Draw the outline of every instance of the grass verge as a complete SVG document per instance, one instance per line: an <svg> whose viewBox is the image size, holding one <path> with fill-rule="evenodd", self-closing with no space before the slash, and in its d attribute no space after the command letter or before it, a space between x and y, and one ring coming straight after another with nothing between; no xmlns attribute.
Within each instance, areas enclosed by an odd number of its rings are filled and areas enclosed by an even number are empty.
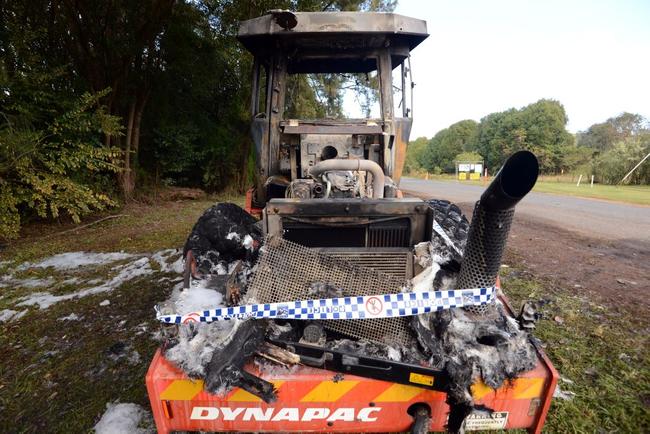
<svg viewBox="0 0 650 434"><path fill-rule="evenodd" d="M541 319L534 334L543 342L543 347L562 377L558 384L561 390L575 395L570 399L553 398L544 431L550 433L650 433L650 346L648 340L647 317L639 329L639 322L612 311L594 299L590 299L571 290L554 286L551 282L538 280L531 274L521 269L509 268L502 271L502 281L505 293L517 310L525 300L537 300L540 304Z"/></svg>
<svg viewBox="0 0 650 434"><path fill-rule="evenodd" d="M583 182L580 186L576 186L576 182L570 182L563 180L557 181L552 177L541 177L538 181L533 190L534 192L556 194L628 203L642 205L650 205L650 186L646 185L626 185L618 186L598 184L594 184L593 188L589 185L588 181ZM458 182L453 175L430 175L427 179L454 182ZM464 183L483 186L483 181L461 181ZM408 175L424 179L424 176Z"/></svg>
<svg viewBox="0 0 650 434"><path fill-rule="evenodd" d="M75 433L88 432L105 410L108 401L133 402L149 408L144 381L149 362L159 344L156 338L158 327L152 307L169 296L178 275L157 271L125 282L113 291L60 302L44 310L33 307L20 319L0 324L0 432L25 433L48 432ZM224 198L213 198L209 200L159 203L155 205L129 205L118 212L128 216L105 221L81 230L60 235L54 234L68 228L40 225L25 228L26 237L14 242L2 251L2 260L13 262L0 267L0 276L19 263L69 251L113 252L121 250L140 253L181 247L197 218L216 201ZM56 281L56 288L8 288L0 286L0 309L17 309L12 302L17 297L44 290L59 294L78 290L77 285L58 282L64 278L55 272L39 269L13 272L15 278L48 278ZM77 275L85 280L111 274L110 267L96 267L94 276L88 271L82 271ZM74 312L81 320L61 320ZM224 199L242 204L243 198L233 197ZM99 306L104 299L111 301L109 306Z"/></svg>

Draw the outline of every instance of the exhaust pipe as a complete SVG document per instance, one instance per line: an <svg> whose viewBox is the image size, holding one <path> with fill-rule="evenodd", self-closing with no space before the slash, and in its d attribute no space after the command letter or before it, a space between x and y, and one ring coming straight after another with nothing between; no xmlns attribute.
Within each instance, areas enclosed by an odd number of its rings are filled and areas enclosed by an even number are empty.
<svg viewBox="0 0 650 434"><path fill-rule="evenodd" d="M535 185L539 171L538 161L534 154L528 151L518 151L507 160L475 205L457 284L459 288L469 288L490 287L495 284L512 221L515 206ZM483 313L487 310L487 306L473 306L465 309L471 312Z"/></svg>

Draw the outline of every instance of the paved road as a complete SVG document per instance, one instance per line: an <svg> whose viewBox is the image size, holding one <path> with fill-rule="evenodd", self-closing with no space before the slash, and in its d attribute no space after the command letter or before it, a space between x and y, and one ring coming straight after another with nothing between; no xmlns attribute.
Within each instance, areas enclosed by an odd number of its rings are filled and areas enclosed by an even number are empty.
<svg viewBox="0 0 650 434"><path fill-rule="evenodd" d="M613 240L622 239L645 241L650 241L650 207L565 196L533 192L526 196L517 207L517 214L524 214L554 225L581 233L588 236ZM407 178L402 178L400 185L401 189L423 198L440 198L459 203L466 202L475 202L480 196L483 191L484 187L451 181L436 181Z"/></svg>

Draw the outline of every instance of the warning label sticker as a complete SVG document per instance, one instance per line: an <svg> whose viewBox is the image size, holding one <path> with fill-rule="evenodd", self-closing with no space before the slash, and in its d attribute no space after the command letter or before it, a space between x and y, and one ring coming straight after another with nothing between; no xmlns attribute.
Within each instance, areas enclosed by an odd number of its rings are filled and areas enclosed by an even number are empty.
<svg viewBox="0 0 650 434"><path fill-rule="evenodd" d="M493 430L496 429L504 429L506 425L509 412L496 412L490 413L482 412L480 413L473 413L467 416L464 423L466 431Z"/></svg>

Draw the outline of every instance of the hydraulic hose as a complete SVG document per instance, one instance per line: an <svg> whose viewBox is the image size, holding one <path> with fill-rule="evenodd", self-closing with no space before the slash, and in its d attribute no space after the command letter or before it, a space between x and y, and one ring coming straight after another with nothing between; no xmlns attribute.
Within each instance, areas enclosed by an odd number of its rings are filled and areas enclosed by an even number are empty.
<svg viewBox="0 0 650 434"><path fill-rule="evenodd" d="M369 171L372 175L373 199L379 199L384 197L384 190L385 176L381 167L376 163L370 160L358 159L329 159L319 162L310 168L309 173L312 177L317 178L325 172L334 171Z"/></svg>

